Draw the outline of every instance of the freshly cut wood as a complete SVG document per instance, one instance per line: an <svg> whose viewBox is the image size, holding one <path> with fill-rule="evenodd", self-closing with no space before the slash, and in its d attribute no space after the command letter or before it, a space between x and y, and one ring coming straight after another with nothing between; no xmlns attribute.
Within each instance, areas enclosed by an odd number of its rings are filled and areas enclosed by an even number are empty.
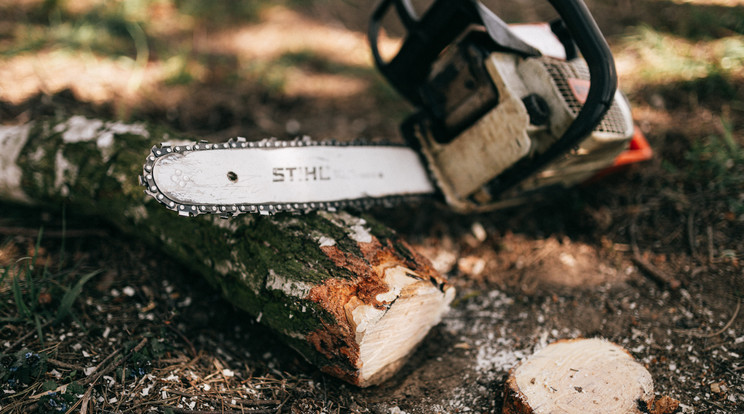
<svg viewBox="0 0 744 414"><path fill-rule="evenodd" d="M323 212L299 216L283 215L272 217L245 215L227 220L213 216L192 218L179 217L146 195L138 182L144 160L154 143L174 140L174 136L149 125L102 121L77 116L61 120L38 120L32 124L0 127L0 199L44 205L68 205L68 211L101 216L125 232L132 234L202 274L231 302L274 330L306 358L326 372L362 387L379 383L392 376L446 311L454 295L454 289L432 268L431 264L385 226L369 218L346 212Z"/></svg>
<svg viewBox="0 0 744 414"><path fill-rule="evenodd" d="M578 413L624 414L639 413L668 414L676 410L680 403L665 396L655 401L652 377L649 372L622 347L603 339L575 339L555 342L531 356L512 370L506 383L503 414Z"/></svg>

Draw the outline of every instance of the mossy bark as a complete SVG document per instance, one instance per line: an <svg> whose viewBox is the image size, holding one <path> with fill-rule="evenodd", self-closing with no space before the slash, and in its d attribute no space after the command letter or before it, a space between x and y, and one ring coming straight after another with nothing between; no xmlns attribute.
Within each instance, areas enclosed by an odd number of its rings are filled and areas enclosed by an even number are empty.
<svg viewBox="0 0 744 414"><path fill-rule="evenodd" d="M426 261L385 226L346 212L331 213L323 212L300 216L280 215L272 217L245 215L227 220L214 216L180 217L145 194L137 179L152 144L177 138L157 127L141 124L128 124L72 117L64 120L39 120L30 125L0 128L0 198L38 204L58 205L64 203L79 212L103 217L124 231L133 234L204 275L231 302L273 329L304 356L323 370L362 387L377 383L390 376L401 363L399 357L378 372L361 374L362 367L371 363L360 356L360 345L371 314L383 315L390 311L403 290L389 273L390 269L403 269L408 278L421 289L435 288L438 294L426 296L426 301L439 301L441 306L434 307L439 314L424 320L426 330L438 321L454 292ZM369 308L372 313L360 311Z"/></svg>

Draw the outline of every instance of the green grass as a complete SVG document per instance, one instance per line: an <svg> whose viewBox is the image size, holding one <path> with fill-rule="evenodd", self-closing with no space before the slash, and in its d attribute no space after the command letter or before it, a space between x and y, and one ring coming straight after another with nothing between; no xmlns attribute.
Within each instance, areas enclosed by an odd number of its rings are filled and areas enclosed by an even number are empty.
<svg viewBox="0 0 744 414"><path fill-rule="evenodd" d="M101 272L100 270L83 273L76 266L66 267L64 236L58 255L47 255L42 247L43 230L39 230L32 255L19 258L9 265L0 267L0 292L6 292L7 299L0 302L0 322L7 326L14 326L17 332L27 332L35 334L38 339L37 345L30 349L23 345L36 342L32 336L20 342L25 335L9 340L10 350L0 353L0 387L11 394L0 395L0 401L7 396L17 399L22 398L23 394L35 390L33 384L43 383L41 387L42 391L52 391L58 388L57 382L49 380L47 371L51 368L47 362L49 357L44 332L48 327L63 324L70 319L77 320L74 306L83 292L83 286ZM81 387L76 383L72 382L75 376L83 373L72 372L65 379L68 384L67 390L60 392L54 392L44 396L38 400L38 412L65 412L70 405L78 399L77 395L83 392ZM19 346L24 347L16 352L12 349ZM62 231L66 229L65 219L63 220ZM83 329L84 324L78 321L77 325Z"/></svg>
<svg viewBox="0 0 744 414"><path fill-rule="evenodd" d="M626 35L619 47L619 56L634 54L639 62L640 66L634 69L643 81L652 83L701 78L713 75L722 77L737 74L744 63L744 36L733 36L714 41L702 42L690 41L681 37L666 34L648 26L641 26Z"/></svg>
<svg viewBox="0 0 744 414"><path fill-rule="evenodd" d="M272 2L266 1L214 1L192 0L175 0L174 3L180 12L215 26L219 24L229 24L238 21L254 21L258 19L258 14L263 7Z"/></svg>
<svg viewBox="0 0 744 414"><path fill-rule="evenodd" d="M17 392L22 390L42 377L47 372L47 356L44 354L35 353L27 349L22 349L16 352L7 354L0 353L0 384L3 390L12 390Z"/></svg>
<svg viewBox="0 0 744 414"><path fill-rule="evenodd" d="M686 134L678 144L672 145L678 156L662 160L662 167L692 192L704 192L729 212L739 217L744 213L744 200L740 196L744 190L744 151L741 125L744 115L744 36L727 28L725 19L717 22L705 20L711 16L688 16L689 19L703 19L689 26L694 27L707 22L708 35L683 32L673 35L665 32L659 27L641 26L631 30L617 46L619 62L625 61L628 69L633 71L629 76L630 96L640 100L651 99L655 96L661 97L665 109L671 113L680 109L690 117L686 122L708 132ZM716 38L712 35L722 31L727 35ZM709 132L720 124L717 134ZM731 13L742 13L738 8ZM720 119L718 124L711 115Z"/></svg>
<svg viewBox="0 0 744 414"><path fill-rule="evenodd" d="M131 25L142 22L129 16L123 10L125 2L114 6L109 3L97 6L81 16L68 14L59 6L52 6L47 13L46 20L40 19L30 19L16 31L15 44L2 53L6 56L11 56L26 52L31 52L50 47L57 49L72 51L82 51L109 56L130 56L134 58L137 52L136 39L133 39Z"/></svg>
<svg viewBox="0 0 744 414"><path fill-rule="evenodd" d="M684 169L686 181L693 184L703 184L705 190L721 197L726 204L729 211L739 216L744 214L744 199L740 198L744 190L744 148L734 139L733 127L730 122L722 121L724 133L720 135L712 135L700 140L694 141L691 147L685 154L685 160L690 164Z"/></svg>
<svg viewBox="0 0 744 414"><path fill-rule="evenodd" d="M657 27L672 34L694 40L707 40L717 38L724 34L744 34L744 7L738 6L711 6L688 3L683 4L667 1L656 1L659 8L665 8L670 11L653 17L658 18Z"/></svg>
<svg viewBox="0 0 744 414"><path fill-rule="evenodd" d="M14 263L0 268L0 289L9 291L12 296L12 302L1 302L0 307L0 321L20 325L31 325L36 329L39 339L43 343L43 328L51 323L58 324L69 318L75 318L74 307L75 302L79 298L86 283L103 270L97 270L81 274L77 268L73 267L54 271L49 265L41 266L38 262L43 230L39 232L33 256L17 259ZM56 267L62 267L64 263L64 254L60 253L56 258Z"/></svg>

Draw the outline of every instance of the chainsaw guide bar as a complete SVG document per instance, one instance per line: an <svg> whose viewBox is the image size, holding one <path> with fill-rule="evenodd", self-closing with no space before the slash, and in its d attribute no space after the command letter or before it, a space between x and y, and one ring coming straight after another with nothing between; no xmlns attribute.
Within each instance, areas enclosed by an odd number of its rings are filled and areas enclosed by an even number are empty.
<svg viewBox="0 0 744 414"><path fill-rule="evenodd" d="M367 208L376 205L388 205L433 193L435 189L429 181L428 174L415 151L403 145L354 142L313 141L306 137L289 141L281 141L274 138L253 142L239 138L220 143L199 142L174 146L166 144L153 147L143 167L140 184L146 187L145 192L167 207L183 216L194 216L202 214L215 214L226 217L247 213L269 215L282 212L303 213L315 210L333 210L345 207Z"/></svg>

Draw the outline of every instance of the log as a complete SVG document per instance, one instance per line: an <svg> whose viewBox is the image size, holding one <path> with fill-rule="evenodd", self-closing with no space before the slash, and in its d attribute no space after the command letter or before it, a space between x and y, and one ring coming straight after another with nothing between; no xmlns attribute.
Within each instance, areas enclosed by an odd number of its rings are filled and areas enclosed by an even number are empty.
<svg viewBox="0 0 744 414"><path fill-rule="evenodd" d="M377 384L392 376L446 311L454 295L454 289L432 268L431 264L391 230L368 217L348 212L319 212L301 216L279 215L272 217L245 215L226 220L213 216L184 218L164 208L145 194L138 182L144 160L153 144L162 141L174 142L175 135L156 126L105 121L75 116L61 120L40 120L21 126L0 126L0 199L44 205L68 204L68 210L101 216L123 231L134 235L200 273L232 303L272 329L307 359L323 371L362 387Z"/></svg>
<svg viewBox="0 0 744 414"><path fill-rule="evenodd" d="M555 342L531 356L511 370L506 383L503 410L503 414L576 413L626 414L637 413L669 414L678 409L679 402L668 397L655 399L653 381L649 372L622 347L603 339L576 339Z"/></svg>

